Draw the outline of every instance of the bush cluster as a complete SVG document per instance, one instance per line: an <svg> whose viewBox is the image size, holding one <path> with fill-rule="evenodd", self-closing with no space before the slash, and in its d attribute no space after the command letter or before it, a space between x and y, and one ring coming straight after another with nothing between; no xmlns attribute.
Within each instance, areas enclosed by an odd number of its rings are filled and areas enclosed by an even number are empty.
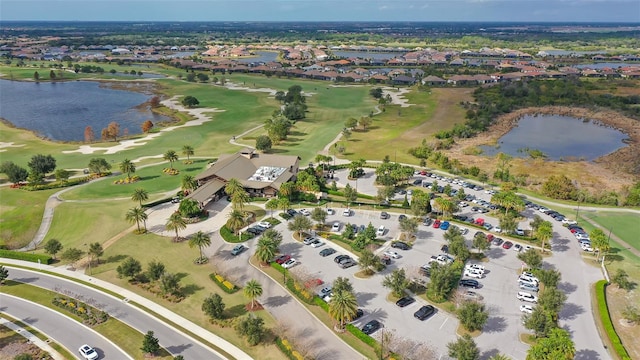
<svg viewBox="0 0 640 360"><path fill-rule="evenodd" d="M346 324L346 329L357 338L364 342L366 344L370 346L375 348L377 345L377 341L372 337L368 335L363 332L358 328L352 324Z"/></svg>
<svg viewBox="0 0 640 360"><path fill-rule="evenodd" d="M75 299L60 297L56 297L51 301L54 305L64 309L82 318L84 324L92 326L102 323L108 320L109 316L105 311L101 311Z"/></svg>
<svg viewBox="0 0 640 360"><path fill-rule="evenodd" d="M295 351L290 343L285 339L281 339L277 337L275 340L278 347L287 357L288 359L293 360L304 360L304 358L299 352Z"/></svg>
<svg viewBox="0 0 640 360"><path fill-rule="evenodd" d="M232 243L237 243L244 242L254 237L254 235L250 233L246 232L243 232L240 239L225 225L221 227L220 232L221 237L227 242Z"/></svg>
<svg viewBox="0 0 640 360"><path fill-rule="evenodd" d="M114 181L113 183L117 185L120 184L129 184L134 183L140 180L140 176L136 175L135 175L131 177L127 177L123 179L119 179Z"/></svg>
<svg viewBox="0 0 640 360"><path fill-rule="evenodd" d="M606 333L613 346L613 347L619 358L626 360L631 360L631 358L627 352L613 326L607 305L606 294L606 288L607 284L606 280L601 280L596 283L596 297L599 315Z"/></svg>
<svg viewBox="0 0 640 360"><path fill-rule="evenodd" d="M288 289L302 301L308 304L314 304L314 295L308 292L304 287L304 286L295 281L292 277L288 276L286 280L286 285ZM272 262L271 265L272 267L282 274L285 274L286 269L285 269L279 264Z"/></svg>
<svg viewBox="0 0 640 360"><path fill-rule="evenodd" d="M170 175L177 175L181 172L177 169L167 168L162 169L163 173Z"/></svg>
<svg viewBox="0 0 640 360"><path fill-rule="evenodd" d="M84 183L92 180L95 176L85 176L87 177L76 178L65 181L57 181L43 184L33 185L19 185L18 187L28 191L35 191L51 189L62 188L76 185Z"/></svg>
<svg viewBox="0 0 640 360"><path fill-rule="evenodd" d="M238 287L229 281L219 274L212 273L211 275L210 273L210 278L224 291L229 294L232 294L238 291L239 289Z"/></svg>

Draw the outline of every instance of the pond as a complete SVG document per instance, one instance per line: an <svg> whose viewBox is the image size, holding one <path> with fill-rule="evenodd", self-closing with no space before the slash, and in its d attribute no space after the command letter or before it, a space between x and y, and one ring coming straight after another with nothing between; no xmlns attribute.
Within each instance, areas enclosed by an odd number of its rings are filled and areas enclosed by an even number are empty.
<svg viewBox="0 0 640 360"><path fill-rule="evenodd" d="M254 51L256 56L248 57L244 57L236 60L239 62L244 63L265 63L272 62L276 61L279 54L279 52L275 51Z"/></svg>
<svg viewBox="0 0 640 360"><path fill-rule="evenodd" d="M84 128L91 125L97 139L102 131L112 121L118 122L122 133L126 128L130 135L141 133L141 124L148 119L155 123L172 120L168 117L155 114L148 109L136 107L150 99L152 95L132 91L112 89L101 85L102 83L91 81L43 82L29 82L0 80L0 117L12 123L17 127L31 130L43 137L58 141L84 141Z"/></svg>
<svg viewBox="0 0 640 360"><path fill-rule="evenodd" d="M481 146L485 155L494 155L501 152L517 157L529 157L531 151L542 152L549 160L585 160L590 161L613 152L626 145L622 142L629 137L619 130L597 124L591 121L567 116L553 115L525 115L514 128L498 140L498 146Z"/></svg>
<svg viewBox="0 0 640 360"><path fill-rule="evenodd" d="M404 52L378 52L356 51L331 51L336 56L342 58L358 58L367 59L382 60L386 60L401 56L405 54Z"/></svg>

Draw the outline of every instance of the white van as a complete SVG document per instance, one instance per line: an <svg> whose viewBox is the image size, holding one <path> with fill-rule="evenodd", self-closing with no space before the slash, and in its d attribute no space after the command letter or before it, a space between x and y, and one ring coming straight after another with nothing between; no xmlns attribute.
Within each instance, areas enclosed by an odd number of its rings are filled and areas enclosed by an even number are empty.
<svg viewBox="0 0 640 360"><path fill-rule="evenodd" d="M377 230L376 235L379 236L383 236L386 230L384 226L385 225L380 225L380 226Z"/></svg>

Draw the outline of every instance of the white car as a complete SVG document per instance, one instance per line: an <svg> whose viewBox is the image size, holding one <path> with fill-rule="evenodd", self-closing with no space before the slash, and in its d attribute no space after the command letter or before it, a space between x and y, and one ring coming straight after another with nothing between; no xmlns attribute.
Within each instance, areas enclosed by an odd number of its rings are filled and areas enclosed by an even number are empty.
<svg viewBox="0 0 640 360"><path fill-rule="evenodd" d="M315 239L311 244L311 247L316 248L320 247L325 244L323 243L325 242L320 241L319 239Z"/></svg>
<svg viewBox="0 0 640 360"><path fill-rule="evenodd" d="M468 205L468 203L463 201L459 203L458 206L461 207L467 207Z"/></svg>
<svg viewBox="0 0 640 360"><path fill-rule="evenodd" d="M326 211L328 215L334 215L335 213L335 211L331 208L327 208Z"/></svg>
<svg viewBox="0 0 640 360"><path fill-rule="evenodd" d="M86 344L84 344L79 348L79 352L82 357L83 358L89 360L95 360L99 358L99 355L94 348Z"/></svg>
<svg viewBox="0 0 640 360"><path fill-rule="evenodd" d="M332 226L331 231L334 232L339 232L341 227L341 224L339 222L335 222Z"/></svg>
<svg viewBox="0 0 640 360"><path fill-rule="evenodd" d="M493 227L492 231L496 233L501 233L502 231L501 227L497 226Z"/></svg>
<svg viewBox="0 0 640 360"><path fill-rule="evenodd" d="M381 226L377 229L376 234L376 236L383 236L385 232L386 229L385 229L384 225L379 225Z"/></svg>
<svg viewBox="0 0 640 360"><path fill-rule="evenodd" d="M382 254L388 256L392 258L397 259L400 257L398 253L394 251L388 250Z"/></svg>
<svg viewBox="0 0 640 360"><path fill-rule="evenodd" d="M533 276L525 275L523 274L519 276L518 281L519 282L525 282L529 283L538 284L539 283L539 279Z"/></svg>
<svg viewBox="0 0 640 360"><path fill-rule="evenodd" d="M485 267L481 265L477 264L468 264L465 266L465 270L470 269L470 270L474 270L480 272L484 274L485 272Z"/></svg>
<svg viewBox="0 0 640 360"><path fill-rule="evenodd" d="M522 228L518 228L515 230L515 234L519 236L523 236L525 235L524 230L520 229Z"/></svg>
<svg viewBox="0 0 640 360"><path fill-rule="evenodd" d="M305 216L309 216L310 215L310 211L306 209L303 209L299 210L300 213Z"/></svg>
<svg viewBox="0 0 640 360"><path fill-rule="evenodd" d="M343 209L342 215L346 217L352 216L351 215L351 210L349 209L345 209L344 211Z"/></svg>
<svg viewBox="0 0 640 360"><path fill-rule="evenodd" d="M283 263L282 266L283 268L288 269L292 267L297 264L297 261L293 258L292 258Z"/></svg>
<svg viewBox="0 0 640 360"><path fill-rule="evenodd" d="M521 291L517 293L517 299L521 301L529 302L533 303L537 303L538 297L530 293Z"/></svg>
<svg viewBox="0 0 640 360"><path fill-rule="evenodd" d="M264 221L262 221L257 224L257 225L266 229L268 229L272 227L272 224L268 222Z"/></svg>
<svg viewBox="0 0 640 360"><path fill-rule="evenodd" d="M521 304L523 305L520 305L520 311L524 313L530 314L533 313L534 309L533 306L525 304Z"/></svg>
<svg viewBox="0 0 640 360"><path fill-rule="evenodd" d="M478 279L482 279L483 277L483 273L479 271L472 269L465 269L464 273L464 277L465 276Z"/></svg>
<svg viewBox="0 0 640 360"><path fill-rule="evenodd" d="M577 221L576 220L572 220L567 218L564 218L561 222L564 224L570 225L577 224Z"/></svg>
<svg viewBox="0 0 640 360"><path fill-rule="evenodd" d="M582 247L582 250L586 252L592 252L596 251L589 245L587 245Z"/></svg>
<svg viewBox="0 0 640 360"><path fill-rule="evenodd" d="M304 244L307 245L311 245L315 240L316 242L316 238L312 237L306 237L303 241Z"/></svg>

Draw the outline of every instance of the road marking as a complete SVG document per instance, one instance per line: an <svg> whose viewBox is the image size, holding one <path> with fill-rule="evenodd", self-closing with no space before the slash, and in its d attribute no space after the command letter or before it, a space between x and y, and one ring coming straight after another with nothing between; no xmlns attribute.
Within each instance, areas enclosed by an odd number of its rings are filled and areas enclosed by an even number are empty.
<svg viewBox="0 0 640 360"><path fill-rule="evenodd" d="M440 327L439 329L442 329L448 320L450 318L447 317Z"/></svg>

